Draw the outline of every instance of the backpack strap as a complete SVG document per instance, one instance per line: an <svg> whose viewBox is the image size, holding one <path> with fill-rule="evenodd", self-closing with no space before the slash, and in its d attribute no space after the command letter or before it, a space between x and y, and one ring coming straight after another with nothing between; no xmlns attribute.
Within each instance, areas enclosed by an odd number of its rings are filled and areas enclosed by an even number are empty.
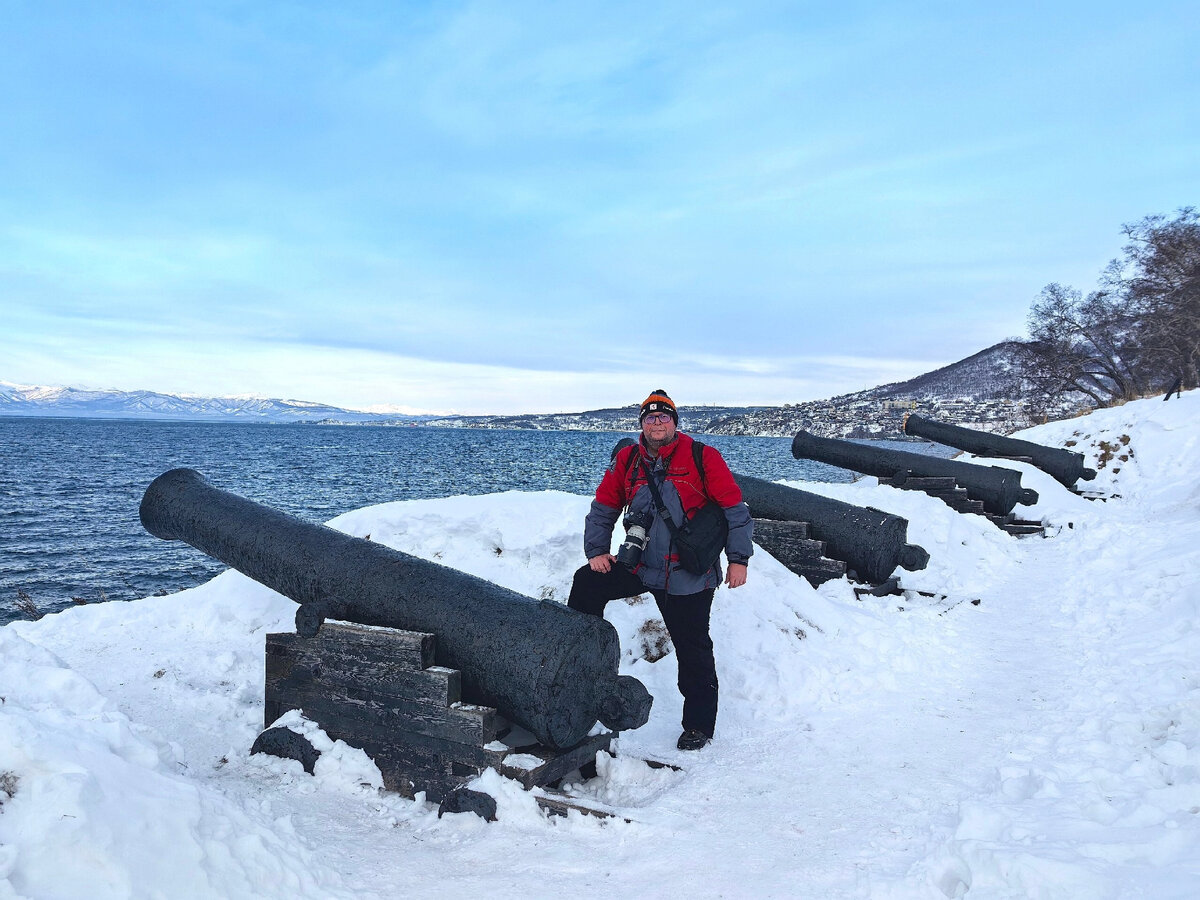
<svg viewBox="0 0 1200 900"><path fill-rule="evenodd" d="M692 453L695 466L700 476L703 495L710 501L714 502L708 489L705 469L703 461L703 452L706 445L698 440L692 439ZM640 463L641 455L637 443L630 445L633 451L630 455L630 460L622 473L622 483L627 495L632 487L631 480L636 481L637 475L637 468Z"/></svg>
<svg viewBox="0 0 1200 900"><path fill-rule="evenodd" d="M705 497L711 500L713 499L709 493L703 461L703 451L706 445L697 440L693 439L692 445L694 462L700 475L703 492Z"/></svg>
<svg viewBox="0 0 1200 900"><path fill-rule="evenodd" d="M627 495L626 505L628 506L628 499L631 495L632 481L636 481L637 475L637 468L640 461L640 452L636 443L629 446L632 451L629 455L629 461L621 475L623 492Z"/></svg>
<svg viewBox="0 0 1200 900"><path fill-rule="evenodd" d="M679 527L675 524L663 499L653 471L647 469L646 473L647 485L652 495L657 512L666 525L672 537L672 542L678 540L680 531ZM686 511L685 513L685 528L686 526Z"/></svg>

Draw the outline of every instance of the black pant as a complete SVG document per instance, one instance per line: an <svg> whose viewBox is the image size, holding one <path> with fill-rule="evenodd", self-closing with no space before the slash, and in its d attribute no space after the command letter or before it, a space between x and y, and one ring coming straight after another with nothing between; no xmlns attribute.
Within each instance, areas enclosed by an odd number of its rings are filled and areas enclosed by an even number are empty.
<svg viewBox="0 0 1200 900"><path fill-rule="evenodd" d="M682 722L683 730L697 730L710 737L714 734L718 702L718 684L709 625L714 588L687 595L672 595L661 589L649 589L625 566L615 563L608 573L597 573L586 564L576 572L568 602L569 608L602 617L606 604L611 600L639 595L648 591L654 596L676 651L678 667L678 688L684 700Z"/></svg>

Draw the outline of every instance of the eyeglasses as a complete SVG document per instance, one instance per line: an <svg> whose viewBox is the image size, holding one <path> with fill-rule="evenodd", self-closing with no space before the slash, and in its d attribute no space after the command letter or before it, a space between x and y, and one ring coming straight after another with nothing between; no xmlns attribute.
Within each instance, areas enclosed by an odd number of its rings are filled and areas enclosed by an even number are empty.
<svg viewBox="0 0 1200 900"><path fill-rule="evenodd" d="M672 416L670 414L662 413L660 414L651 414L644 417L643 422L652 424L665 423L672 420Z"/></svg>

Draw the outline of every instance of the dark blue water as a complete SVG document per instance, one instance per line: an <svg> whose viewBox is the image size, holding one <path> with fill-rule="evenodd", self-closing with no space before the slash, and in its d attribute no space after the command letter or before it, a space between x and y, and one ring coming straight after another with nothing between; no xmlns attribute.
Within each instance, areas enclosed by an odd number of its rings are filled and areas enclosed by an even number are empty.
<svg viewBox="0 0 1200 900"><path fill-rule="evenodd" d="M182 466L197 469L216 486L319 523L358 507L387 501L516 490L560 490L590 495L608 461L611 448L624 433L501 431L390 427L184 423L0 417L0 623L18 616L21 602L47 613L77 602L133 599L199 585L225 568L184 544L153 539L140 525L137 507L148 484L163 471ZM845 470L791 458L789 438L705 436L704 440L720 449L735 471L769 479L850 480Z"/></svg>

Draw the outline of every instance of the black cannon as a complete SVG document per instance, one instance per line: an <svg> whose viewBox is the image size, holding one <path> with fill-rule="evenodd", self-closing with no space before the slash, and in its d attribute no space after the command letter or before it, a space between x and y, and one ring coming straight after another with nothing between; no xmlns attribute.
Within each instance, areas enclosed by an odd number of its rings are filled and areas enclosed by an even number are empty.
<svg viewBox="0 0 1200 900"><path fill-rule="evenodd" d="M182 540L299 603L296 619L297 633L312 637L326 618L437 635L435 663L461 671L463 700L495 708L550 748L569 748L584 740L598 720L614 730L636 728L647 722L652 699L639 680L617 674L620 650L617 632L601 618L582 614L555 602L530 598L479 578L320 525L312 524L212 486L195 470L177 468L158 477L147 489L140 506L141 522L150 533L165 540Z"/></svg>
<svg viewBox="0 0 1200 900"><path fill-rule="evenodd" d="M732 473L753 518L808 524L807 535L825 544L823 555L844 562L859 580L877 584L884 583L898 565L909 571L923 570L929 562L929 553L919 546L907 543L907 519L869 507L861 507L751 476ZM775 555L766 529L756 525L756 543ZM634 440L625 437L613 449L611 457Z"/></svg>
<svg viewBox="0 0 1200 900"><path fill-rule="evenodd" d="M1020 472L999 467L979 465L857 443L851 441L821 438L801 430L792 442L792 453L798 459L812 459L850 470L887 479L903 479L908 476L923 477L951 476L967 493L971 499L982 502L985 510L992 515L1007 516L1017 504L1032 505L1038 501L1037 491L1020 487Z"/></svg>
<svg viewBox="0 0 1200 900"><path fill-rule="evenodd" d="M983 457L1006 457L1027 458L1033 465L1049 474L1069 489L1081 478L1088 482L1096 477L1096 470L1086 467L1083 454L1063 449L1047 447L1035 443L934 421L910 413L905 417L902 429L907 434L921 437Z"/></svg>
<svg viewBox="0 0 1200 900"><path fill-rule="evenodd" d="M757 518L809 522L809 534L826 545L824 555L845 562L859 580L877 584L883 583L898 566L910 571L924 569L930 556L921 546L907 543L907 519L869 507L861 507L755 477L733 473L753 517Z"/></svg>

